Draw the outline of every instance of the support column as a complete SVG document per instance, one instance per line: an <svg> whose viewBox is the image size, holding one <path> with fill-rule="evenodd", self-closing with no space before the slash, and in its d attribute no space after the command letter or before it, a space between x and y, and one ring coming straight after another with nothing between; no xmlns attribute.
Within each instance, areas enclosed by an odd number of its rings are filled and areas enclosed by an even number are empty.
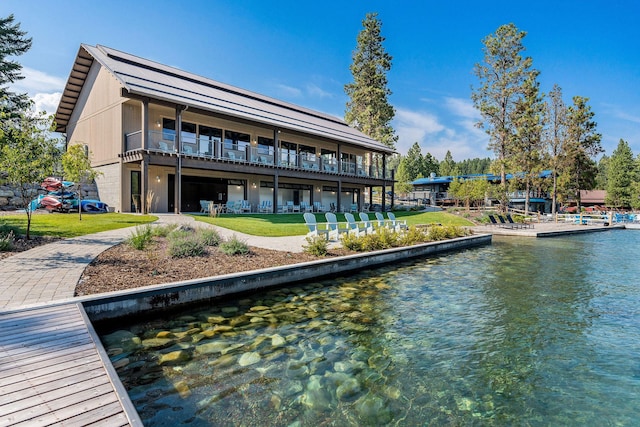
<svg viewBox="0 0 640 427"><path fill-rule="evenodd" d="M146 206L147 199L146 195L149 190L149 175L148 171L149 161L149 156L144 153L141 163L141 183L140 206L140 210L142 214L147 214L150 207ZM149 102L147 98L142 101L141 135L141 147L144 151L148 149L149 121Z"/></svg>
<svg viewBox="0 0 640 427"><path fill-rule="evenodd" d="M177 153L176 179L175 182L175 214L179 214L181 211L181 192L182 170L182 153L181 132L182 116L183 106L178 105L176 106L175 133L175 149Z"/></svg>
<svg viewBox="0 0 640 427"><path fill-rule="evenodd" d="M337 183L338 184L337 199L336 208L337 212L341 212L342 211L341 204L342 183L341 179L340 178Z"/></svg>
<svg viewBox="0 0 640 427"><path fill-rule="evenodd" d="M274 179L273 186L274 184L272 199L273 213L277 213L278 190L279 180L278 172L276 171L274 175Z"/></svg>
<svg viewBox="0 0 640 427"><path fill-rule="evenodd" d="M145 154L142 156L141 167L141 173L140 196L140 210L141 214L148 214L148 208L146 205L146 196L148 189L148 184L149 172L148 174L149 156Z"/></svg>
<svg viewBox="0 0 640 427"><path fill-rule="evenodd" d="M383 181L382 192L382 212L386 211L386 155L382 154L382 177Z"/></svg>

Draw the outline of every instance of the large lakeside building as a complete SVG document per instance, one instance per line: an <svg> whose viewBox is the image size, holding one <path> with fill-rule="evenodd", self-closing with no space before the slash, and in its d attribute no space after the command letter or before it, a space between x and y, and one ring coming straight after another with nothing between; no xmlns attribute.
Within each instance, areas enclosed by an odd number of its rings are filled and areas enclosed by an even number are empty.
<svg viewBox="0 0 640 427"><path fill-rule="evenodd" d="M373 188L382 187L382 195L394 182L385 162L394 150L351 127L339 118L235 87L106 47L81 44L55 116L58 131L66 134L66 144L82 144L91 155L92 165L100 174L96 181L100 199L119 212L199 212L201 199L223 206L230 201L242 201L245 207L253 211L287 211L288 207L315 206L317 210L333 208L338 211L356 203L359 207L372 202Z"/></svg>

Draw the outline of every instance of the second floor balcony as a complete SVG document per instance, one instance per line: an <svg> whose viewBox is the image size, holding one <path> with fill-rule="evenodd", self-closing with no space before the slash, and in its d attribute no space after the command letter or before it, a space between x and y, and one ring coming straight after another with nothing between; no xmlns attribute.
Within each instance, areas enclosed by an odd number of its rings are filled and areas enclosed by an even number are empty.
<svg viewBox="0 0 640 427"><path fill-rule="evenodd" d="M334 157L327 157L305 152L295 153L288 152L280 153L272 147L266 149L262 147L256 147L249 144L241 145L225 143L219 139L203 138L191 138L181 142L181 150L178 150L175 138L162 132L150 131L146 149L152 152L181 155L220 161L235 162L257 164L268 166L314 171L332 174L337 174L379 179L383 179L383 171L381 167L353 162L342 161ZM125 152L142 150L142 131L125 134ZM387 171L386 179L392 179L391 171Z"/></svg>

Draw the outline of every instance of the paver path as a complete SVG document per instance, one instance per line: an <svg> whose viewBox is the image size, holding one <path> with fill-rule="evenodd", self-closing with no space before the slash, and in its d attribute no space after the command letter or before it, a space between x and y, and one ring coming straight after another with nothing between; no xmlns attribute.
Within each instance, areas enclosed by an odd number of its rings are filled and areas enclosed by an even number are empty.
<svg viewBox="0 0 640 427"><path fill-rule="evenodd" d="M103 251L122 242L131 235L133 227L108 231L62 240L13 255L0 261L0 311L73 298L75 287L87 265ZM295 252L300 252L305 241L303 236L299 236L272 238L247 235L219 227L215 227L224 238L234 235L252 246ZM160 218L156 223L196 224L195 220L192 216L167 214L155 214ZM197 226L210 226L205 223L198 222Z"/></svg>

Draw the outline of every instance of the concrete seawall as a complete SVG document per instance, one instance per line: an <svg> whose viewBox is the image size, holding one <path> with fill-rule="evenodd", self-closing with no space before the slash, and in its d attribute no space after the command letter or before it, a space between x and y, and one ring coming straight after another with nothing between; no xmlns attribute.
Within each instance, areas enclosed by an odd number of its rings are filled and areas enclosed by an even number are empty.
<svg viewBox="0 0 640 427"><path fill-rule="evenodd" d="M132 315L154 309L162 309L231 294L252 291L304 281L345 274L367 268L372 268L391 263L403 261L413 258L428 256L444 252L491 244L492 235L477 235L438 242L434 242L407 247L396 248L304 263L246 272L145 287L73 299L82 303L90 319L97 321Z"/></svg>

